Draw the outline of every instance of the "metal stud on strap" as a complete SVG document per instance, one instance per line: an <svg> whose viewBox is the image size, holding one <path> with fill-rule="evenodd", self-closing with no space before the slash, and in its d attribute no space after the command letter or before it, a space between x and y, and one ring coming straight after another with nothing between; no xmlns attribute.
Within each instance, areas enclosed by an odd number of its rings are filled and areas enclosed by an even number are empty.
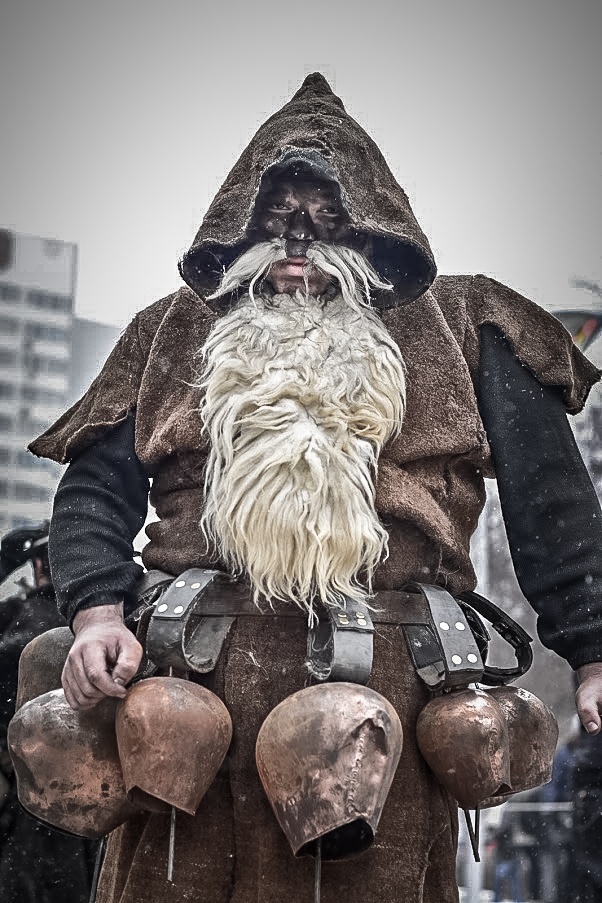
<svg viewBox="0 0 602 903"><path fill-rule="evenodd" d="M369 611L365 604L345 597L344 608L324 607L324 614L319 623L308 630L307 667L311 674L319 681L346 681L364 684L368 682L372 669L374 628Z"/></svg>
<svg viewBox="0 0 602 903"><path fill-rule="evenodd" d="M190 569L178 577L161 596L151 618L146 639L147 656L158 666L166 669L170 667L180 670L192 670L206 674L214 668L227 635L235 617L217 616L203 617L196 612L196 603L202 601L205 595L211 596L217 590L219 595L227 595L232 582L228 576L215 570L199 569Z"/></svg>
<svg viewBox="0 0 602 903"><path fill-rule="evenodd" d="M456 600L443 588L432 585L412 583L405 588L410 591L419 591L428 602L433 625L404 626L409 650L419 675L432 689L448 688L467 685L473 682L478 682L483 674L484 666L480 652L464 613Z"/></svg>

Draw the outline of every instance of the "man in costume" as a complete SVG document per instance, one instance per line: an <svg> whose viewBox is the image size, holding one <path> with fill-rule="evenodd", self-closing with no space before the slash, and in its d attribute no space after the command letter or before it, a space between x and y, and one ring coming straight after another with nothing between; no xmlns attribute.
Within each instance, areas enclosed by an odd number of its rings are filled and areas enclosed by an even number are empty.
<svg viewBox="0 0 602 903"><path fill-rule="evenodd" d="M206 903L274 903L312 900L312 862L293 858L266 800L255 769L254 744L261 724L275 705L306 684L307 621L345 595L356 599L402 587L410 580L439 585L456 594L475 585L468 544L484 502L484 477L497 475L517 573L526 596L538 612L541 638L580 671L579 714L590 732L599 731L602 688L600 509L564 415L579 411L599 373L575 348L560 323L517 293L486 277L437 277L432 251L380 152L319 75L311 75L288 104L261 127L219 190L180 269L187 286L137 315L87 394L30 447L36 454L71 463L57 492L51 535L51 563L62 609L76 636L63 676L67 699L74 708L92 707L103 695L124 696L142 650L122 618L135 607L139 568L132 560L131 542L145 519L148 488L159 519L149 526L144 566L176 575L191 567L217 567L238 575L257 599L269 598L273 609L238 617L207 685L227 704L235 730L230 753L195 817L182 816L173 884L165 882L169 815L142 813L111 834L99 890L100 903L202 899ZM356 859L323 865L322 901L449 903L458 899L455 881L456 805L434 778L417 749L414 727L429 694L414 670L393 608L376 619L371 686L394 704L404 727L404 749L373 847Z"/></svg>

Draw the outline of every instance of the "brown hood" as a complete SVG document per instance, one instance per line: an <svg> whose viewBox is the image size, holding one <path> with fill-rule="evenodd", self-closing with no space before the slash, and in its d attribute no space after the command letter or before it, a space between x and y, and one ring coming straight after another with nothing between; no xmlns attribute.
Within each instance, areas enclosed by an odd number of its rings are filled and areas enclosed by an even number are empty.
<svg viewBox="0 0 602 903"><path fill-rule="evenodd" d="M325 177L339 183L343 200L354 228L370 237L370 256L377 271L394 285L395 293L382 293L381 307L395 306L418 297L430 286L436 275L435 262L427 240L415 218L405 193L395 180L378 147L361 127L346 112L342 102L332 91L326 79L318 72L308 76L290 101L262 125L229 174L209 208L191 248L180 263L181 277L202 297L215 289L224 269L251 245L247 231L262 177L270 167L301 160ZM216 307L225 305L223 298L214 303Z"/></svg>

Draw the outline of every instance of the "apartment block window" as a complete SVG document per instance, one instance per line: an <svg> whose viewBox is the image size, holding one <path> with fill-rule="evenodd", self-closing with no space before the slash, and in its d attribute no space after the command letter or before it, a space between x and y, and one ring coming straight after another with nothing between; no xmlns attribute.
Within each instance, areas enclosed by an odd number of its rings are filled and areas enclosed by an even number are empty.
<svg viewBox="0 0 602 903"><path fill-rule="evenodd" d="M29 355L26 364L29 375L32 377L43 375L63 375L69 373L69 361L46 357L42 355ZM0 365L1 363L1 351L0 349Z"/></svg>
<svg viewBox="0 0 602 903"><path fill-rule="evenodd" d="M0 432L12 432L14 425L13 418L3 414L0 414Z"/></svg>
<svg viewBox="0 0 602 903"><path fill-rule="evenodd" d="M32 403L60 406L65 406L65 397L64 393L38 387L27 385L21 386L21 396L22 400ZM0 382L0 398L2 398L2 385Z"/></svg>
<svg viewBox="0 0 602 903"><path fill-rule="evenodd" d="M72 306L72 298L37 290L30 290L27 294L27 304L32 307L45 310L69 312Z"/></svg>
<svg viewBox="0 0 602 903"><path fill-rule="evenodd" d="M10 464L11 458L11 453L10 449L4 447L0 447L0 465L4 466Z"/></svg>
<svg viewBox="0 0 602 903"><path fill-rule="evenodd" d="M0 283L0 300L6 302L11 303L20 302L22 294L20 286L8 283Z"/></svg>
<svg viewBox="0 0 602 903"><path fill-rule="evenodd" d="M16 318L0 316L0 335L16 335L19 331L20 323Z"/></svg>
<svg viewBox="0 0 602 903"><path fill-rule="evenodd" d="M17 355L16 351L9 349L0 349L0 367L11 367L16 365L17 361Z"/></svg>
<svg viewBox="0 0 602 903"><path fill-rule="evenodd" d="M24 433L32 437L38 435L46 430L49 424L48 419L43 420L31 416L29 410L22 407L19 412L19 416L18 420L19 424L18 428L20 432Z"/></svg>
<svg viewBox="0 0 602 903"><path fill-rule="evenodd" d="M14 487L14 491L15 499L19 501L26 501L45 502L51 499L52 494L51 490L30 484L17 482Z"/></svg>
<svg viewBox="0 0 602 903"><path fill-rule="evenodd" d="M29 452L23 451L18 451L16 457L17 466L21 469L32 471L44 471L54 473L58 472L58 465L54 462L48 459L39 458Z"/></svg>
<svg viewBox="0 0 602 903"><path fill-rule="evenodd" d="M9 486L8 481L4 480L0 480L0 498L8 498Z"/></svg>
<svg viewBox="0 0 602 903"><path fill-rule="evenodd" d="M9 383L0 381L0 400L9 400L14 398L16 393L14 384Z"/></svg>
<svg viewBox="0 0 602 903"><path fill-rule="evenodd" d="M70 331L62 328L46 324L29 322L25 325L25 334L27 338L35 340L55 341L60 342L66 342L70 340ZM0 321L0 333L1 331L1 319Z"/></svg>

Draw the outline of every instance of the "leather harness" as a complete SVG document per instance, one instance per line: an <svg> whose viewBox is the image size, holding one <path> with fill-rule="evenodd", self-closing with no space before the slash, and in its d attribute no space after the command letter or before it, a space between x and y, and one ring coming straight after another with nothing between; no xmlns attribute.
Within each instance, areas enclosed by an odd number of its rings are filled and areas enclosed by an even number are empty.
<svg viewBox="0 0 602 903"><path fill-rule="evenodd" d="M383 591L375 593L368 604L346 597L340 607L325 606L308 631L307 668L316 681L336 680L367 684L371 673L375 624L401 624L417 673L432 690L448 689L476 682L499 684L515 678L527 670L532 659L529 635L500 609L475 593L465 593L457 600L441 587L412 582L405 591ZM255 601L249 588L220 571L192 568L175 578L161 571L151 571L145 574L139 587L140 604L128 621L138 623L145 637L146 655L150 661L142 676L148 676L149 667L206 673L214 669L228 634L237 617L307 617L306 612L294 605ZM493 668L485 665L473 631L476 616L467 607L478 610L514 648L518 666L513 669Z"/></svg>

